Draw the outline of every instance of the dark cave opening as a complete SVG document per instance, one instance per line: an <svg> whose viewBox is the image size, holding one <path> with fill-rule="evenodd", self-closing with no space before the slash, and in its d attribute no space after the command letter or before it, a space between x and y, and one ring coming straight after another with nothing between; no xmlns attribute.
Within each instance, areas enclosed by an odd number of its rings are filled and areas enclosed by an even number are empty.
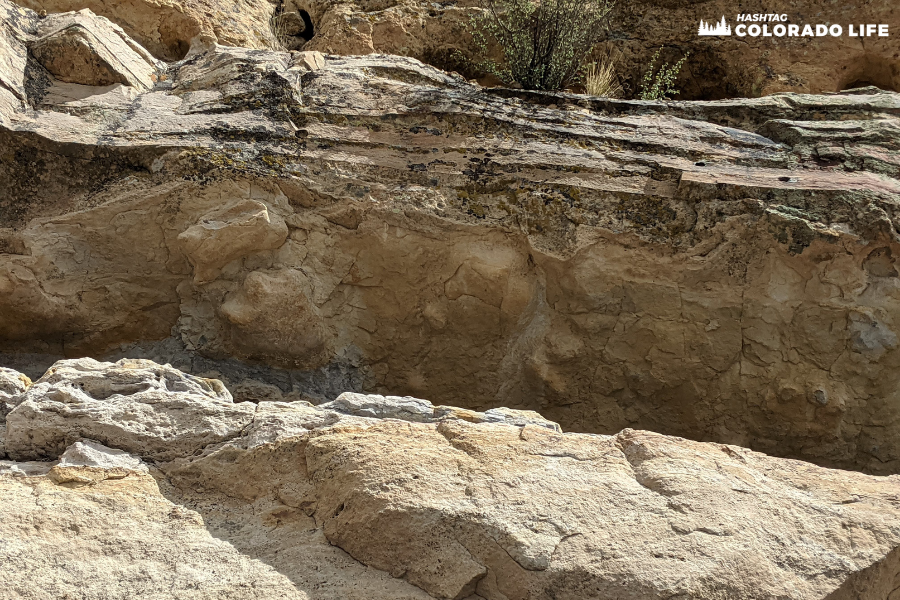
<svg viewBox="0 0 900 600"><path fill-rule="evenodd" d="M272 27L275 37L285 50L299 50L314 37L316 32L313 20L309 12L296 6L289 6L281 5L272 20Z"/></svg>
<svg viewBox="0 0 900 600"><path fill-rule="evenodd" d="M296 35L307 41L311 40L315 36L314 26L309 13L305 10L300 10L298 13L303 22L303 30Z"/></svg>

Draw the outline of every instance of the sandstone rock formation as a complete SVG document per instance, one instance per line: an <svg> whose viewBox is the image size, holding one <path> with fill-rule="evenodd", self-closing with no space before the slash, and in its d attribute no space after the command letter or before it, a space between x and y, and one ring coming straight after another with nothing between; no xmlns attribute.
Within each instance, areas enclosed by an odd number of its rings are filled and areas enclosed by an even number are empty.
<svg viewBox="0 0 900 600"><path fill-rule="evenodd" d="M192 42L215 42L252 48L270 48L277 44L270 22L274 11L274 5L267 1L257 2L246 0L19 0L19 4L32 10L49 14L79 11L87 9L98 15L105 17L122 27L127 34L160 60L178 60L184 58L190 49Z"/></svg>
<svg viewBox="0 0 900 600"><path fill-rule="evenodd" d="M160 69L151 90L129 81L108 86L64 82L37 62L30 50L43 39L42 18L3 1L10 29L0 32L4 49L0 90L0 351L36 378L57 356L144 356L227 381L245 399L330 401L343 391L406 394L479 411L502 406L539 411L571 430L608 434L629 427L747 446L773 454L882 474L900 469L900 374L898 270L898 95L870 89L825 96L779 95L753 100L661 104L482 89L410 59L380 56L338 57L213 46ZM64 436L35 443L59 453L70 439ZM222 437L245 426L247 415L237 412ZM106 31L107 22L81 15L83 27Z"/></svg>
<svg viewBox="0 0 900 600"><path fill-rule="evenodd" d="M869 85L900 92L900 42L897 33L897 10L892 0L878 0L862 3L826 4L812 0L794 0L774 6L735 5L727 0L716 0L699 3L675 0L638 0L614 3L606 42L602 46L614 59L618 77L629 95L636 94L641 78L655 50L662 49L662 60L673 63L689 52L690 57L679 80L680 99L711 99L760 96L785 91L820 94ZM400 0L389 2L290 0L266 2L191 0L17 0L22 6L51 13L87 9L111 19L158 58L176 60L185 57L193 41L259 48L305 49L337 54L387 53L413 57L445 69L465 72L468 76L483 75L476 65L483 58L475 55L468 23L482 9L476 0L435 3ZM715 22L723 16L734 29L738 14L772 12L787 16L789 25L840 24L842 36L754 37L703 37L696 35L700 20ZM850 24L858 32L860 24L886 24L892 27L890 36L849 36ZM305 19L309 19L313 31L307 31Z"/></svg>
<svg viewBox="0 0 900 600"><path fill-rule="evenodd" d="M424 400L348 394L327 405L263 401L252 409L248 425L223 442L212 442L197 452L190 446L173 444L165 459L146 440L172 437L139 411L104 445L85 436L104 436L106 417L153 391L160 409L183 404L205 412L220 382L206 382L145 360L114 364L77 360L57 363L40 381L10 395L9 432L33 403L51 402L59 389L84 389L100 408L91 414L59 419L44 411L36 434L74 440L64 452L45 445L38 462L0 461L0 560L0 585L9 599L80 597L89 600L125 598L438 599L501 600L564 598L889 599L900 577L900 476L878 477L826 469L721 444L701 443L631 429L612 436L566 433L538 415L508 410L492 415L433 405ZM190 426L211 436L231 427L232 417L221 408ZM35 445L18 436L7 444L12 456L32 455ZM224 391L215 396L221 407L229 403Z"/></svg>
<svg viewBox="0 0 900 600"><path fill-rule="evenodd" d="M37 31L37 38L29 46L30 53L57 81L91 86L106 86L121 84L142 90L152 89L161 65L147 52L133 41L117 26L85 9L78 13L65 13L49 17L41 21Z"/></svg>
<svg viewBox="0 0 900 600"><path fill-rule="evenodd" d="M717 99L733 97L753 97L786 91L806 93L834 92L873 84L885 90L900 91L900 48L897 6L890 0L855 3L832 4L808 0L794 0L776 5L743 5L725 0L694 2L674 0L639 0L613 3L606 42L595 52L595 57L607 53L613 58L618 77L628 95L636 95L641 79L655 51L662 49L661 60L673 64L686 54L690 55L677 86L683 99ZM331 2L324 4L303 0L291 0L316 15L316 37L302 47L340 54L386 53L410 56L449 70L480 74L476 64L483 58L475 54L468 20L480 11L480 2L425 3L401 0L385 4L365 2ZM842 36L781 37L761 36L700 37L696 33L701 19L711 23L725 16L732 29L739 24L736 17L748 13L775 13L788 16L787 24L841 24ZM861 23L890 25L891 36L850 37L849 25L857 32ZM776 23L771 21L766 25L770 32Z"/></svg>

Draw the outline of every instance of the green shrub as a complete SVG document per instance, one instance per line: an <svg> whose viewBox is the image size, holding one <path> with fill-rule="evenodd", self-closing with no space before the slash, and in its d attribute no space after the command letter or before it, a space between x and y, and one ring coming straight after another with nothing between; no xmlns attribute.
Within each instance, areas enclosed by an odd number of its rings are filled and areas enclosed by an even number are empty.
<svg viewBox="0 0 900 600"><path fill-rule="evenodd" d="M668 100L671 95L676 95L681 92L674 86L678 76L690 53L688 53L672 66L664 62L656 72L655 65L662 49L658 49L655 53L648 68L643 77L639 94L641 100Z"/></svg>
<svg viewBox="0 0 900 600"><path fill-rule="evenodd" d="M575 78L586 56L603 36L605 20L612 6L612 0L484 0L484 13L473 18L471 30L477 48L484 57L495 45L502 53L502 62L487 60L482 63L482 68L495 75L507 85L520 84L524 89L553 91L562 89Z"/></svg>

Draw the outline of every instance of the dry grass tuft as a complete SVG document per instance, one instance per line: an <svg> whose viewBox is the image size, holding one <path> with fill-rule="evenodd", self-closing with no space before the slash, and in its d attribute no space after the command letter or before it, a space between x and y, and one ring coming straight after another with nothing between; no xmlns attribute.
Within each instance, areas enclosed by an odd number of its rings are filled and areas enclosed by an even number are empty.
<svg viewBox="0 0 900 600"><path fill-rule="evenodd" d="M607 52L599 61L588 64L584 76L584 84L586 93L591 95L615 98L621 97L623 90L616 75L614 61Z"/></svg>
<svg viewBox="0 0 900 600"><path fill-rule="evenodd" d="M281 14L273 14L269 20L269 25L271 33L270 46L272 50L279 51L287 51L287 43L288 37L285 30L285 22Z"/></svg>

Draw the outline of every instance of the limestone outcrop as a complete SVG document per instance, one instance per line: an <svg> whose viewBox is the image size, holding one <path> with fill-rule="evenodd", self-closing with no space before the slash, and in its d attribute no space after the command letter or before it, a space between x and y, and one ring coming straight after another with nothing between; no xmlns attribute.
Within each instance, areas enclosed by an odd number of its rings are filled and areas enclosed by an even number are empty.
<svg viewBox="0 0 900 600"><path fill-rule="evenodd" d="M147 361L120 361L115 369L109 370L110 364L81 358L82 360L56 366L23 393L6 402L14 407L6 416L6 453L15 460L31 460L57 456L75 440L86 438L158 460L163 460L200 451L209 444L236 436L252 421L256 406L250 403L234 404L230 395L218 381L185 376L176 370Z"/></svg>
<svg viewBox="0 0 900 600"><path fill-rule="evenodd" d="M823 96L785 94L750 100L656 103L483 89L406 57L341 57L212 46L161 68L151 89L122 83L109 86L64 82L33 59L29 49L42 38L41 17L3 1L11 28L0 33L5 48L0 90L0 346L5 361L36 377L58 357L145 357L228 382L243 400L328 402L345 391L408 395L480 411L503 406L540 412L569 430L611 434L628 427L740 445L773 454L887 475L900 470L900 305L898 268L900 96L872 88ZM45 442L57 453L70 441L63 437ZM247 423L237 413L224 438Z"/></svg>
<svg viewBox="0 0 900 600"><path fill-rule="evenodd" d="M156 419L135 410L131 426L100 444L96 428L79 437L65 421L45 420L38 436L52 429L72 442L64 451L47 445L38 462L0 461L0 559L0 583L11 600L74 596L89 600L128 598L444 599L507 600L559 598L889 599L900 573L900 476L876 477L766 456L743 448L628 430L609 436L564 432L538 415L510 410L481 414L416 399L349 394L325 406L304 402L262 402L251 412L251 422L227 441L213 441L218 432L231 427L232 417L221 409L190 425L209 432L210 443L200 450L174 443L164 458L147 443L147 431L164 438ZM186 403L204 411L220 382L206 382L147 361L122 361L117 364L74 360L58 362L41 380L12 394L8 431L31 403L51 402L57 388L83 388L112 414L126 398L145 397L151 387L162 406ZM34 446L18 436L7 445L13 455L27 455ZM214 397L227 405L224 391Z"/></svg>

